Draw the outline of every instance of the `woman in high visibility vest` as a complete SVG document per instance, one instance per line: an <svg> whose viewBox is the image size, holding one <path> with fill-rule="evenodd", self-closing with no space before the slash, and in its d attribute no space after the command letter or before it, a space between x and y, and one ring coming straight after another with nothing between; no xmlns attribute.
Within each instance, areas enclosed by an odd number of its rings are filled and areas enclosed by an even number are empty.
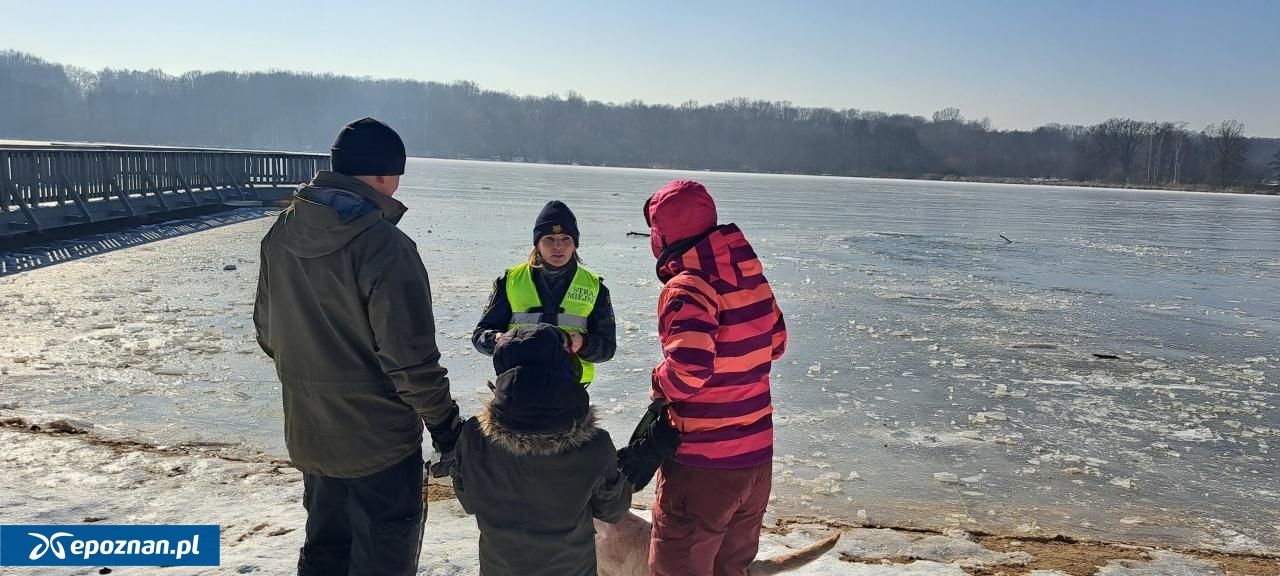
<svg viewBox="0 0 1280 576"><path fill-rule="evenodd" d="M492 356L498 338L514 327L542 323L558 326L566 332L569 349L582 369L581 383L585 386L594 380L595 364L611 360L616 350L616 323L609 293L601 278L584 267L578 254L579 232L573 212L561 201L551 201L546 204L535 221L533 231L533 247L527 262L511 267L495 280L488 305L472 336L472 343L479 352Z"/></svg>

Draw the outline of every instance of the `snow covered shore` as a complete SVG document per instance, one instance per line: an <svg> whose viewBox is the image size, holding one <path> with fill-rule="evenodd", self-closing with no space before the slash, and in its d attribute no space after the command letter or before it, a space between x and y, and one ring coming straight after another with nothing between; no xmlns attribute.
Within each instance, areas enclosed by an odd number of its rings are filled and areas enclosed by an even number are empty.
<svg viewBox="0 0 1280 576"><path fill-rule="evenodd" d="M306 516L301 506L301 474L284 462L267 458L223 457L217 447L157 447L127 442L105 441L64 421L33 422L8 416L0 421L0 523L218 524L222 529L220 568L139 568L85 567L69 574L131 574L292 574ZM834 530L846 531L835 550L793 574L815 575L900 576L998 574L1130 576L1236 574L1279 574L1280 560L1198 552L1178 553L1159 549L1008 537L977 537L958 531L939 533L855 527L845 518L768 518L760 555L769 556L811 543ZM477 532L473 518L466 517L446 486L430 486L427 527L419 575L477 575ZM49 569L9 569L5 574L46 575Z"/></svg>

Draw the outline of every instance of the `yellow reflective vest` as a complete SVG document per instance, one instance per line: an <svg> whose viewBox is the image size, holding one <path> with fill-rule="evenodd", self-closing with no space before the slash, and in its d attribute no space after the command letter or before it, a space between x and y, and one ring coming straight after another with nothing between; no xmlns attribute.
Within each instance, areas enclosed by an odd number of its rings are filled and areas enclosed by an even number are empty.
<svg viewBox="0 0 1280 576"><path fill-rule="evenodd" d="M587 322L599 294L601 284L600 277L579 265L566 293L556 311L550 311L556 319L555 324L567 331L587 334ZM512 311L512 317L507 329L539 323L543 317L542 304L533 279L531 264L525 263L509 268L506 273L506 295ZM587 384L593 380L595 372L594 364L574 356L575 360L581 364L582 372L580 383Z"/></svg>

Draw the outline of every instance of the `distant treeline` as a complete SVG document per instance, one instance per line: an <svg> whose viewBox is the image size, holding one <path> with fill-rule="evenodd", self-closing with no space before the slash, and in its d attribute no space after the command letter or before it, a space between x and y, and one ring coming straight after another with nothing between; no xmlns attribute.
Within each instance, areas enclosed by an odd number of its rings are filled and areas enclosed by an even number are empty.
<svg viewBox="0 0 1280 576"><path fill-rule="evenodd" d="M587 100L575 93L535 97L483 90L472 82L441 83L278 72L260 73L194 72L172 77L159 71L87 70L48 62L23 52L0 52L0 138L87 141L283 150L326 151L340 125L368 114L386 121L402 134L411 155L550 163L840 175L974 179L1025 179L1097 182L1138 186L1260 189L1280 171L1280 139L1248 138L1243 125L1231 119L1196 130L1183 122L1147 122L1116 117L1092 126L1047 125L1030 131L996 130L985 120L968 120L954 107L938 111L930 118L862 110L796 107L787 102L735 99L716 104L653 105L638 101L615 104Z"/></svg>

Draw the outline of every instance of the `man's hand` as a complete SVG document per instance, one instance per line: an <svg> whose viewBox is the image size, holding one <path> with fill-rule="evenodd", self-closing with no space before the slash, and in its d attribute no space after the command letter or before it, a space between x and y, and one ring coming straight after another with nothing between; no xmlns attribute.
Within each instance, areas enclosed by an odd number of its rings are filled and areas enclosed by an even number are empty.
<svg viewBox="0 0 1280 576"><path fill-rule="evenodd" d="M432 442L433 449L438 453L452 455L454 448L463 428L463 423L455 400L450 408L450 413L441 424L434 426L426 426Z"/></svg>

